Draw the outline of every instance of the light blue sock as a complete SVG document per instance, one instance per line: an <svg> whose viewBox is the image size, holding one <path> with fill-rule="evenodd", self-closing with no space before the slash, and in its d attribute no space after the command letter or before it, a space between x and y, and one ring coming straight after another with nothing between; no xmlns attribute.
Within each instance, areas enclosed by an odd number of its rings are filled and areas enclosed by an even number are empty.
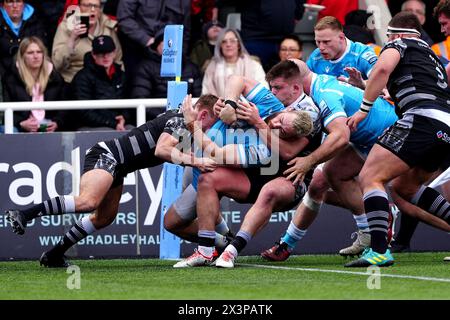
<svg viewBox="0 0 450 320"><path fill-rule="evenodd" d="M226 235L229 231L228 225L227 225L226 221L225 221L222 216L221 221L221 222L215 226L215 231L220 234L222 235Z"/></svg>
<svg viewBox="0 0 450 320"><path fill-rule="evenodd" d="M297 241L301 240L304 236L306 234L307 230L302 230L296 227L292 221L291 221L289 226L285 234L281 239L281 241L287 243L289 247L289 248L293 249L296 245Z"/></svg>
<svg viewBox="0 0 450 320"><path fill-rule="evenodd" d="M366 214L364 213L365 214L357 215L353 215L355 221L357 225L358 230L359 230L365 233L369 233L370 232Z"/></svg>

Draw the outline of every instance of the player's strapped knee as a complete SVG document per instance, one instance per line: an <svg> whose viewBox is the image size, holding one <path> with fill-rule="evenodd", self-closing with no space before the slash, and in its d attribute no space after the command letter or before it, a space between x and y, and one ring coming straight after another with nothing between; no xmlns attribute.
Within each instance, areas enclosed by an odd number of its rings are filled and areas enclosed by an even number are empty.
<svg viewBox="0 0 450 320"><path fill-rule="evenodd" d="M411 202L419 207L424 210L450 223L450 203L438 192L432 188L424 186L421 186L419 190L416 194L412 199Z"/></svg>
<svg viewBox="0 0 450 320"><path fill-rule="evenodd" d="M315 212L319 212L320 208L322 204L322 201L319 201L319 202L315 200L310 197L309 192L306 192L305 196L303 198L302 203L311 210Z"/></svg>

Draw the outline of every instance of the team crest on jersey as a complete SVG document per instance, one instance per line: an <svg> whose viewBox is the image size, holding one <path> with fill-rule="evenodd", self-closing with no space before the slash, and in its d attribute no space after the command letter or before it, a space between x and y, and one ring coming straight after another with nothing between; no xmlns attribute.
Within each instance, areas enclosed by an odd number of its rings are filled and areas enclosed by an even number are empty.
<svg viewBox="0 0 450 320"><path fill-rule="evenodd" d="M368 63L372 65L373 64L377 61L378 58L375 53L371 51L368 51L362 54L362 58L367 61L368 61Z"/></svg>

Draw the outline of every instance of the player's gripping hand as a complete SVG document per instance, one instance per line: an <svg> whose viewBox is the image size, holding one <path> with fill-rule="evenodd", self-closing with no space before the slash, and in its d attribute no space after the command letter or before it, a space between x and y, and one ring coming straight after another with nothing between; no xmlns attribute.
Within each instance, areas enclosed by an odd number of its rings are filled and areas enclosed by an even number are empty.
<svg viewBox="0 0 450 320"><path fill-rule="evenodd" d="M197 119L198 112L199 111L194 108L193 109L192 100L192 95L190 94L184 98L182 105L182 110L184 118L186 123L191 123Z"/></svg>
<svg viewBox="0 0 450 320"><path fill-rule="evenodd" d="M214 104L213 108L214 114L218 117L219 117L220 113L225 106L224 99L220 97L219 97L215 104Z"/></svg>
<svg viewBox="0 0 450 320"><path fill-rule="evenodd" d="M194 163L197 168L202 172L210 172L215 170L217 166L217 165L216 161L212 159L207 157L202 157L204 158L197 158L196 162Z"/></svg>
<svg viewBox="0 0 450 320"><path fill-rule="evenodd" d="M297 183L301 183L304 179L308 171L312 169L314 164L312 163L310 158L306 157L297 157L288 162L288 163L291 167L284 171L283 175L287 175L286 179L291 180L293 180L293 184L296 185Z"/></svg>
<svg viewBox="0 0 450 320"><path fill-rule="evenodd" d="M367 112L357 111L357 112L347 119L347 125L350 129L353 132L357 130L357 128L358 124L364 120L367 116L368 114Z"/></svg>
<svg viewBox="0 0 450 320"><path fill-rule="evenodd" d="M236 110L238 120L239 119L245 120L248 124L253 125L255 125L260 122L263 121L260 116L259 113L258 109L255 104L250 102L238 101L237 104L238 104L238 108Z"/></svg>

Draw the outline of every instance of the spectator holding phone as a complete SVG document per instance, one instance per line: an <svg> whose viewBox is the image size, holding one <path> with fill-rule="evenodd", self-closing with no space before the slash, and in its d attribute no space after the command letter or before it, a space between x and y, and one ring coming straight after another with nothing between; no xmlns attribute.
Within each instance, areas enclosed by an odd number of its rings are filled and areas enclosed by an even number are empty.
<svg viewBox="0 0 450 320"><path fill-rule="evenodd" d="M113 39L116 47L116 57L114 61L122 66L122 50L115 29L117 25L116 21L112 20L101 11L101 0L80 0L78 7L71 6L68 9L65 17L58 27L54 40L53 45L52 59L56 68L61 74L66 82L70 83L75 75L83 66L84 57L86 53L92 50L92 41L96 36L107 35Z"/></svg>

